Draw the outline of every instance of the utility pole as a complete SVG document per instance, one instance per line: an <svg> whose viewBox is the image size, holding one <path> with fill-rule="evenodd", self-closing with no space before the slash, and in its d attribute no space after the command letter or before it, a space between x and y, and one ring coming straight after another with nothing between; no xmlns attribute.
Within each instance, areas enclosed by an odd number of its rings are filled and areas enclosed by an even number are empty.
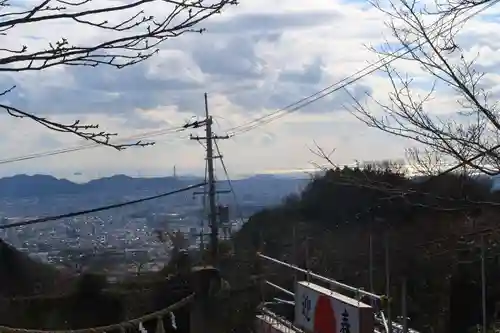
<svg viewBox="0 0 500 333"><path fill-rule="evenodd" d="M209 214L210 236L210 248L212 259L212 265L218 265L218 252L219 230L216 197L217 192L215 183L214 166L213 160L219 156L213 156L213 140L220 139L228 139L230 136L217 136L213 134L212 129L213 119L209 114L207 93L204 94L205 110L205 118L204 123L206 132L205 133L205 137L189 137L193 140L206 140L206 151L208 191L209 203Z"/></svg>
<svg viewBox="0 0 500 333"><path fill-rule="evenodd" d="M215 203L216 189L214 175L213 156L212 125L213 121L211 116L209 116L207 93L204 94L206 123L206 141L207 153L206 157L207 159L209 195L209 222L211 230L210 238L212 259L214 265L218 264L218 224L216 210L216 201Z"/></svg>

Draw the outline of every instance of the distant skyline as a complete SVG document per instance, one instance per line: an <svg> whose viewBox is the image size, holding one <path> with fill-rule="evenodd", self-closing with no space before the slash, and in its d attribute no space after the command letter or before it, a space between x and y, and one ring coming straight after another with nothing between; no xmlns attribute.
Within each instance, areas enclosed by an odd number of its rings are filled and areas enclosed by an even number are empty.
<svg viewBox="0 0 500 333"><path fill-rule="evenodd" d="M0 178L9 177L20 175L26 175L30 176L37 175L47 175L62 179L68 179L77 182L85 182L90 180L121 175L125 175L134 178L174 177L174 166L169 170L154 172L148 172L137 170L134 172L127 172L123 173L117 172L104 172L100 171L92 172L77 171L57 174L49 172L15 172L3 175L0 175ZM313 173L324 171L322 169L311 165L306 168L284 169L276 169L262 170L258 172L235 174L230 175L231 179L238 179L256 176L263 176L268 175L273 176L308 177ZM204 177L204 170L195 170L192 172L175 167L175 175L178 177ZM223 181L226 180L226 175L221 167L215 167L216 178ZM356 162L344 165L347 166L355 166ZM325 162L324 167L330 167Z"/></svg>
<svg viewBox="0 0 500 333"><path fill-rule="evenodd" d="M105 178L120 175L125 175L134 178L150 178L173 177L173 170L170 173L167 171L164 173L147 173L139 171L135 173L104 173L100 172L92 173L77 172L64 174L63 173L57 174L39 172L25 173L16 173L1 175L0 178L9 177L20 175L26 175L30 176L39 175L46 175L61 179L67 179L78 183L101 178ZM240 174L230 175L231 180L246 178L259 175L285 176L307 178L311 172L319 172L322 170L311 168L309 169L272 170L267 170L257 173ZM193 173L185 173L177 171L177 177L202 177L204 176L203 172ZM226 177L223 171L219 170L216 170L216 176L218 180L225 181Z"/></svg>
<svg viewBox="0 0 500 333"><path fill-rule="evenodd" d="M137 66L118 70L106 67L88 68L60 67L41 72L0 74L0 86L16 84L17 89L3 99L30 112L68 123L76 119L89 123L99 123L102 129L119 133L118 138L183 125L194 116L201 117L204 109L202 93L209 92L209 108L216 121L214 132L224 135L227 130L279 109L350 75L378 59L365 45L380 46L390 34L384 24L386 17L367 3L353 0L323 0L308 2L301 0L265 1L246 1L204 23L207 33L186 35L166 42L157 56ZM312 168L312 162L323 163L310 150L316 143L328 151L337 148L331 159L338 164L349 164L356 160L400 159L404 157L404 149L414 144L367 127L343 108L353 101L341 90L294 113L219 143L231 177ZM153 147L129 149L119 152L109 148L97 148L12 163L0 164L0 176L40 173L71 179L90 179L117 174L171 175L175 164L178 174L202 175L204 171L204 148L188 138L189 134L204 134L199 130L172 133L152 138L158 143ZM0 114L0 160L89 143L70 135L52 132L30 120L14 118ZM490 19L500 13L498 5L468 21L459 37L468 58L480 53L476 63L487 72L488 85L494 93L500 86L500 77L496 74L500 21ZM13 47L24 45L40 49L63 36L68 37L73 45L92 37L92 28L80 30L69 22L59 22L57 27L39 23L2 37L2 41ZM386 100L391 87L385 76L375 73L348 87L350 91L377 112L375 104L365 97L367 92ZM452 114L457 108L456 99L448 92L439 91L428 108L441 116ZM415 64L397 60L395 66L408 72L425 89L433 83Z"/></svg>

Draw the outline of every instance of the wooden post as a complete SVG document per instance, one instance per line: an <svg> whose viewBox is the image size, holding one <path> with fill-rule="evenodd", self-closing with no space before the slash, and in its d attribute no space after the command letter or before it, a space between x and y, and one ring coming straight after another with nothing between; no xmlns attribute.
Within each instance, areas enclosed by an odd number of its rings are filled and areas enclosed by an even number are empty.
<svg viewBox="0 0 500 333"><path fill-rule="evenodd" d="M191 274L191 284L192 288L195 293L195 297L191 308L190 321L190 333L214 333L218 332L217 323L217 311L215 302L213 300L214 292L220 289L221 281L218 270L211 266L207 266L205 267L193 267Z"/></svg>

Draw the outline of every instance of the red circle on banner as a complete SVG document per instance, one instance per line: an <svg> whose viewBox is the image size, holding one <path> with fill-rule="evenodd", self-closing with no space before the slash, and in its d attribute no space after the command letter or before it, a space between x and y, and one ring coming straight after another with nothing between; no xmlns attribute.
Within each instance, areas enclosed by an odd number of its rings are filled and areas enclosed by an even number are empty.
<svg viewBox="0 0 500 333"><path fill-rule="evenodd" d="M332 333L336 331L336 318L335 313L332 306L330 298L324 295L320 295L317 300L315 309L314 318L314 333Z"/></svg>

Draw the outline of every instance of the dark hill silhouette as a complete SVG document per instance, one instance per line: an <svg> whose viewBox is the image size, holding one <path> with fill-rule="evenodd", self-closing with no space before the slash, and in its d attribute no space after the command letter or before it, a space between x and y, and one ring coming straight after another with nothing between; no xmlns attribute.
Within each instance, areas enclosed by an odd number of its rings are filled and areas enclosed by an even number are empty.
<svg viewBox="0 0 500 333"><path fill-rule="evenodd" d="M17 175L0 179L0 197L33 197L60 194L73 194L78 193L79 188L78 184L72 182L64 179L58 179L52 176L46 175L35 175L31 176L22 174L23 175Z"/></svg>
<svg viewBox="0 0 500 333"><path fill-rule="evenodd" d="M88 192L102 191L103 192L120 192L124 193L148 190L158 191L159 192L168 191L169 189L173 189L183 187L193 183L188 180L182 180L172 177L139 178L135 178L124 175L115 175L113 176L93 180L81 185L83 191ZM201 180L194 180L196 182Z"/></svg>
<svg viewBox="0 0 500 333"><path fill-rule="evenodd" d="M192 184L189 180L179 180L173 177L157 178L134 178L123 175L118 175L94 180L81 184L75 183L65 179L58 179L52 176L46 175L18 175L11 177L0 178L0 197L9 198L19 198L42 197L58 195L77 195L99 193L118 193L125 194L145 190L162 192Z"/></svg>
<svg viewBox="0 0 500 333"><path fill-rule="evenodd" d="M35 261L0 239L0 295L4 297L25 296L30 296L36 294L45 294L53 292L56 288L60 291L63 286L60 283L66 279L65 275L54 268L48 265Z"/></svg>

